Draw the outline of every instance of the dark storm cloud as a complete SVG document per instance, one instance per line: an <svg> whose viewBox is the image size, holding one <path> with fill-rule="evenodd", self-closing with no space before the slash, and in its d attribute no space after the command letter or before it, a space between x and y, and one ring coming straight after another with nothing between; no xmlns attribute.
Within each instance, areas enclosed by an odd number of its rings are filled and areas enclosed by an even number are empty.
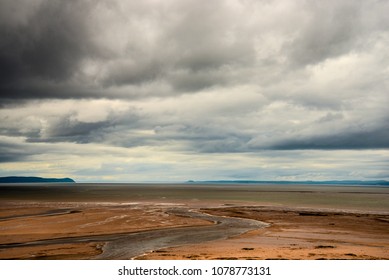
<svg viewBox="0 0 389 280"><path fill-rule="evenodd" d="M34 155L38 155L46 151L45 150L41 147L34 147L28 144L26 144L20 141L16 141L10 138L6 139L0 138L0 163L11 162L22 162L26 160L30 157Z"/></svg>
<svg viewBox="0 0 389 280"><path fill-rule="evenodd" d="M0 163L5 162L17 162L25 160L30 154L27 151L27 153L23 150L24 148L23 146L10 143L5 143L7 142L0 141Z"/></svg>
<svg viewBox="0 0 389 280"><path fill-rule="evenodd" d="M136 87L158 82L172 88L170 94L176 95L186 91L193 92L224 83L230 77L225 68L246 67L255 63L255 55L252 32L240 23L240 16L225 1L213 1L201 6L197 1L173 1L169 4L159 3L127 3L104 1L49 1L43 0L24 5L19 1L2 1L0 8L4 16L0 23L0 62L1 66L0 91L3 104L13 99L54 98L118 98L135 98L141 89ZM125 94L110 89L119 88L127 85L136 86ZM158 88L153 88L148 92L148 96L159 95ZM89 74L88 65L95 68ZM116 16L108 17L109 12ZM112 25L108 32L107 26Z"/></svg>
<svg viewBox="0 0 389 280"><path fill-rule="evenodd" d="M15 5L21 1L16 1L12 10L12 4L8 3L13 1L2 1L0 8L4 14L9 13L0 23L0 35L1 39L0 48L0 89L2 98L24 98L57 97L56 89L46 85L63 82L70 79L78 67L81 60L87 55L93 54L94 50L90 40L86 23L89 9L92 8L90 1L53 1L36 2L35 6L30 3L19 7ZM28 6L32 10L27 14L18 15L18 8L28 10Z"/></svg>
<svg viewBox="0 0 389 280"><path fill-rule="evenodd" d="M7 0L0 3L1 16L0 25L0 106L4 106L13 99L119 98L132 99L156 96L174 96L186 93L195 93L209 88L233 86L250 82L260 86L277 85L297 68L319 63L335 57L365 48L375 34L385 31L389 26L387 18L389 4L378 1L337 1L282 2L278 5L256 1L237 2L231 1L144 1L140 2L114 1L66 1L52 0L15 1ZM329 98L307 100L309 94L292 94L290 102L327 103L334 108L341 105L336 100ZM273 96L271 89L266 95ZM281 98L288 94L283 91Z"/></svg>
<svg viewBox="0 0 389 280"><path fill-rule="evenodd" d="M301 136L297 134L292 138L279 141L276 136L270 143L257 143L253 145L250 140L256 136L255 134L250 135L246 133L237 131L234 133L226 131L222 129L216 129L217 133L211 133L212 128L208 127L208 134L204 128L198 130L198 137L195 137L193 133L186 133L184 138L188 141L188 147L196 152L205 153L242 153L269 150L352 150L375 149L385 149L389 148L389 126L385 125L381 127L373 129L367 128L363 131L343 131L336 134L329 134L322 136ZM177 139L177 135L173 138Z"/></svg>
<svg viewBox="0 0 389 280"><path fill-rule="evenodd" d="M389 148L389 125L384 126L376 129L370 129L365 131L349 132L341 132L337 134L331 134L323 136L299 137L292 139L283 141L270 145L270 149L289 150L318 149L327 150L350 149L385 149Z"/></svg>

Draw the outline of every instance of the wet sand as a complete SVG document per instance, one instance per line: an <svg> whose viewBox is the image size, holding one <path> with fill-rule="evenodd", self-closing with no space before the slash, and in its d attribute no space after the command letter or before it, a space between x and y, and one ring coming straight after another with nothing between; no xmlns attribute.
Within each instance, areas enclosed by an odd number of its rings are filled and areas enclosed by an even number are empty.
<svg viewBox="0 0 389 280"><path fill-rule="evenodd" d="M225 193L219 186L185 190L180 186L162 190L158 187L144 190L137 187L130 190L120 187L117 192L106 192L105 201L99 201L104 190L96 189L85 198L79 188L71 191L73 195L58 198L52 194L33 193L34 198L15 199L21 196L13 188L10 197L3 196L0 200L0 259L207 259L389 259L389 218L387 189L369 189L349 188L338 193L326 189L312 192L297 188L291 192L280 189L280 193L264 188L235 189L229 186ZM341 208L336 197L358 198ZM369 203L361 205L357 203L365 198ZM125 190L124 197L117 195ZM220 199L214 199L217 193Z"/></svg>
<svg viewBox="0 0 389 280"><path fill-rule="evenodd" d="M139 233L129 234L118 239L107 242L103 249L103 253L96 257L99 259L124 259L135 258L151 252L157 251L167 247L191 244L200 244L208 241L217 240L223 240L252 230L267 227L265 223L251 219L232 217L225 217L217 215L205 214L189 208L173 208L168 211L168 213L176 215L209 221L213 225L203 226L194 226L183 228L165 229L155 230Z"/></svg>
<svg viewBox="0 0 389 280"><path fill-rule="evenodd" d="M224 239L244 233L251 230L267 226L267 224L252 219L221 217L199 212L194 209L182 205L145 203L132 205L115 205L93 204L87 203L88 207L82 204L62 203L67 208L47 210L51 207L55 207L55 204L47 203L41 208L32 203L30 207L35 214L22 213L28 208L28 204L20 205L12 207L23 207L17 215L1 216L0 221L1 228L0 243L0 259L31 258L78 258L77 254L82 258L107 259L130 259L161 248ZM3 208L1 212L6 213L7 208Z"/></svg>
<svg viewBox="0 0 389 280"><path fill-rule="evenodd" d="M12 203L2 203L0 210L0 259L14 259L25 258L29 259L40 258L80 259L91 258L104 253L103 247L111 241L120 240L131 234L152 232L154 230L212 225L212 222L194 217L168 213L173 205L160 203L131 203L127 204L117 203L58 203L14 202ZM85 247L89 253L84 256ZM68 257L65 249L69 250ZM57 255L56 250L61 250Z"/></svg>
<svg viewBox="0 0 389 280"><path fill-rule="evenodd" d="M250 207L239 206L235 207L208 209L204 211L216 215L224 215L256 219L269 223L268 227L252 231L242 235L224 240L204 243L193 246L185 246L169 248L140 257L139 259L256 259L262 260L267 259L301 259L305 260L312 259L358 259L362 260L389 259L389 215L384 213L371 213L347 211L287 208L273 207L260 207L256 206Z"/></svg>

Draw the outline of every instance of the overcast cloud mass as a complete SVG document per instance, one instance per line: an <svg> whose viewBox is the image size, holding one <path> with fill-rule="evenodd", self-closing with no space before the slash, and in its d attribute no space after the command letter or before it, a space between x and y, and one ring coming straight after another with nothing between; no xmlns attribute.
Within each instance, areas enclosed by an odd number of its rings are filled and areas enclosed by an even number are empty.
<svg viewBox="0 0 389 280"><path fill-rule="evenodd" d="M78 181L173 181L200 180L296 180L389 179L389 1L371 0L288 1L228 0L203 1L195 0L96 1L24 0L1 0L0 8L0 176L19 175L71 177Z"/></svg>

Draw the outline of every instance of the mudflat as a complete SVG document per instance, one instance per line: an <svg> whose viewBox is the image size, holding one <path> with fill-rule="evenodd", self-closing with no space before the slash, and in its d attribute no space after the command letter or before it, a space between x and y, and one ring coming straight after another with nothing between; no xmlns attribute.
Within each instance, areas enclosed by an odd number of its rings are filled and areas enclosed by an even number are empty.
<svg viewBox="0 0 389 280"><path fill-rule="evenodd" d="M171 205L156 203L127 204L119 203L87 203L17 202L3 203L0 208L0 259L7 259L84 259L93 258L103 253L103 247L108 242L125 236L132 233L179 227L198 226L212 224L208 221L189 217L174 215L167 213Z"/></svg>
<svg viewBox="0 0 389 280"><path fill-rule="evenodd" d="M161 250L141 257L138 259L293 259L297 260L320 259L389 259L389 216L385 214L346 211L307 209L285 208L279 207L235 206L223 208L206 209L205 212L217 215L241 217L259 220L268 223L269 227L251 231L241 235L224 240L220 240L191 246L183 246Z"/></svg>
<svg viewBox="0 0 389 280"><path fill-rule="evenodd" d="M233 259L389 259L389 189L376 187L345 186L283 186L261 185L257 186L185 185L82 185L69 186L42 185L0 186L0 259Z"/></svg>

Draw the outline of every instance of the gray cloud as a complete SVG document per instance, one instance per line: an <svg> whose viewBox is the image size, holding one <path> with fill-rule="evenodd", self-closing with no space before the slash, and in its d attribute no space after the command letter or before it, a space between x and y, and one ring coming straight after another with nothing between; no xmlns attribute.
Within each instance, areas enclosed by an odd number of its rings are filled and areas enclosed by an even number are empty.
<svg viewBox="0 0 389 280"><path fill-rule="evenodd" d="M297 176L314 173L316 168L292 166L300 152L316 150L325 153L331 158L342 150L373 154L374 160L388 162L370 150L387 150L389 145L387 105L389 101L387 76L389 33L389 3L385 1L217 1L180 0L157 1L92 1L4 0L0 5L0 136L7 140L0 143L1 162L28 162L36 159L39 154L52 160L68 155L97 159L91 155L101 149L115 151L112 161L126 159L141 167L139 172L172 166L187 155L224 159L213 163L221 164L228 156L251 163L235 171L233 165L214 171L222 177L232 173L234 178L247 178L255 176L257 162L250 155L272 162L275 155L281 159L270 171L262 161L261 173L267 176ZM364 175L386 174L381 166L373 164L374 168ZM203 159L185 167L186 173L204 163ZM112 171L120 169L123 163L112 163L107 169ZM346 168L338 173L331 171L338 178ZM80 170L90 168L79 165Z"/></svg>
<svg viewBox="0 0 389 280"><path fill-rule="evenodd" d="M24 142L20 140L20 138L16 140L8 137L4 138L0 136L0 163L15 162L22 162L29 161L32 156L42 154L47 151L43 147L39 146L38 147Z"/></svg>
<svg viewBox="0 0 389 280"><path fill-rule="evenodd" d="M1 141L0 144L0 163L3 162L16 162L25 160L30 154L30 153L23 151L24 147L20 145L16 145L14 144Z"/></svg>
<svg viewBox="0 0 389 280"><path fill-rule="evenodd" d="M5 14L9 12L8 21L4 20L0 26L0 35L2 39L0 46L1 81L1 96L9 98L22 98L57 97L58 93L45 85L49 83L59 83L67 81L71 78L85 56L93 55L94 50L90 40L87 23L89 10L93 8L90 1L65 2L61 1L40 1L30 7L30 11L17 20L11 16L16 12L8 1L3 1L0 8Z"/></svg>
<svg viewBox="0 0 389 280"><path fill-rule="evenodd" d="M288 48L291 48L291 60L295 63L304 65L311 64L315 64L327 58L341 55L350 51L350 46L355 45L359 34L361 15L361 11L359 7L347 1L328 1L324 2L314 1L306 3L311 7L308 8L311 13L307 17L307 23L297 32L297 37Z"/></svg>
<svg viewBox="0 0 389 280"><path fill-rule="evenodd" d="M295 71L290 65L301 67L319 63L331 58L367 48L373 37L384 32L389 25L386 15L389 8L387 4L373 1L364 1L359 5L349 1L332 1L274 5L255 1L239 2L214 1L201 4L197 1L181 1L129 3L114 1L69 1L33 1L19 10L21 1L2 1L1 8L4 17L0 23L0 33L2 40L0 47L1 81L0 80L1 104L13 99L56 98L132 98L168 95L177 95L190 92L194 93L211 87L244 84L251 82L261 85L274 84ZM165 87L162 92L153 86L144 95L144 88L154 84ZM283 14L282 5L289 9L289 14Z"/></svg>
<svg viewBox="0 0 389 280"><path fill-rule="evenodd" d="M60 1L37 1L35 5L30 5L25 13L21 13L18 20L9 16L1 22L0 31L2 42L0 46L1 82L0 87L2 102L16 98L70 98L101 97L110 98L125 97L134 98L133 94L119 94L114 90L104 90L128 85L139 86L159 81L174 88L170 94L180 94L184 91L195 91L218 84L228 78L222 68L253 65L255 58L252 32L239 25L237 14L224 1L214 1L203 6L196 1L181 2L172 1L171 5L156 3L124 4L129 13L122 13L122 4L109 2L77 1L71 3ZM2 7L3 13L11 12L17 5L4 1ZM106 24L111 24L114 28L107 32ZM114 13L117 17L107 17L105 13ZM158 95L158 92L152 92L148 95Z"/></svg>
<svg viewBox="0 0 389 280"><path fill-rule="evenodd" d="M311 1L305 3L306 15L305 23L299 27L295 39L289 44L285 46L290 54L291 63L296 64L303 65L315 64L329 58L335 57L364 48L370 36L377 32L386 30L388 26L387 15L389 11L389 5L383 1Z"/></svg>
<svg viewBox="0 0 389 280"><path fill-rule="evenodd" d="M91 123L83 122L72 121L68 118L66 118L57 123L51 127L46 131L44 136L39 135L38 137L29 137L26 142L68 142L83 143L100 142L99 139L103 138L105 134L109 134L105 130L112 125L108 121L100 122L95 122Z"/></svg>
<svg viewBox="0 0 389 280"><path fill-rule="evenodd" d="M285 140L277 143L277 142L270 146L271 149L289 150L308 149L322 149L326 150L349 149L385 149L389 148L389 126L387 125L374 129L370 129L366 131L346 132L341 132L337 134L332 134L321 136L315 136Z"/></svg>

